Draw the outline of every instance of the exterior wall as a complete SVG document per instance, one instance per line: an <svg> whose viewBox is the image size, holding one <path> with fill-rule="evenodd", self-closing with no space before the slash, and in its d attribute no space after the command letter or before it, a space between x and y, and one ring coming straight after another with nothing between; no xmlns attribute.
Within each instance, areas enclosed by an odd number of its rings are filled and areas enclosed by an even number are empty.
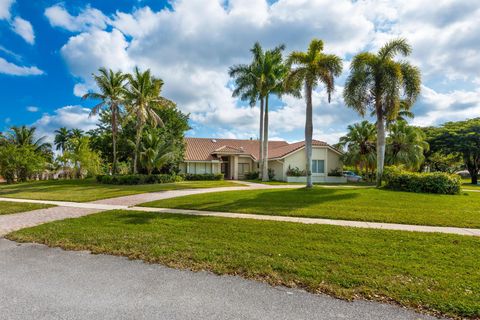
<svg viewBox="0 0 480 320"><path fill-rule="evenodd" d="M325 182L329 179L328 174L331 170L342 166L338 154L332 151L327 148L323 148L313 147L312 154L312 160L324 160L324 173L312 173L312 180L315 182ZM302 149L284 158L283 173L282 180L287 181L286 173L289 167L293 168L297 167L301 170L306 170L306 154L305 149Z"/></svg>
<svg viewBox="0 0 480 320"><path fill-rule="evenodd" d="M273 169L275 176L274 175L274 180L284 180L284 175L285 177L284 170L285 172L284 167L283 160L274 160L268 162L268 167L272 169Z"/></svg>

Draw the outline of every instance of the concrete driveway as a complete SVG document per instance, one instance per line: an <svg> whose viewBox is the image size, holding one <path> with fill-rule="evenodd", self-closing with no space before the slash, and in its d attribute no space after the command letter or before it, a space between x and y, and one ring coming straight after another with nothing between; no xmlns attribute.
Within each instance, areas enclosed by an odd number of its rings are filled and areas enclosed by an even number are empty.
<svg viewBox="0 0 480 320"><path fill-rule="evenodd" d="M86 252L70 252L33 244L19 244L0 238L0 319L16 320L43 319L194 319L315 319L319 320L326 319L433 319L396 306L363 301L349 302L335 299L325 295L313 295L300 290L274 287L236 277L214 275L210 273L175 270L158 265L150 265L137 261L130 261L124 258L104 255L93 255Z"/></svg>

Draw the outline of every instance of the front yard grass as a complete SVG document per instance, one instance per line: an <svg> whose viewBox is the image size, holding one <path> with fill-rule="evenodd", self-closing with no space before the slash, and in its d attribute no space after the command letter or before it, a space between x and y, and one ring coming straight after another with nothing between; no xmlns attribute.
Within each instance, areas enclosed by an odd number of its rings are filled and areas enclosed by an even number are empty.
<svg viewBox="0 0 480 320"><path fill-rule="evenodd" d="M52 207L51 205L38 204L24 203L8 202L4 201L0 201L0 215L3 215L17 213L47 208Z"/></svg>
<svg viewBox="0 0 480 320"><path fill-rule="evenodd" d="M328 188L316 187L310 190L304 189L285 189L255 190L228 192L219 192L168 199L142 204L142 206L151 207L189 209L256 214L349 220L439 226L447 226L480 228L480 193L466 192L460 195L441 195L400 192L371 188Z"/></svg>
<svg viewBox="0 0 480 320"><path fill-rule="evenodd" d="M455 316L476 318L480 316L480 239L476 237L367 229L320 225L307 225L292 223L124 211L111 211L73 219L58 221L19 231L6 235L9 239L22 242L35 242L71 250L89 250L93 252L125 256L153 263L161 263L171 267L211 271L218 274L240 275L244 277L264 281L274 285L301 287L311 292L322 292L346 299L362 298L396 303L416 309Z"/></svg>
<svg viewBox="0 0 480 320"><path fill-rule="evenodd" d="M39 181L15 184L11 185L4 184L0 184L0 197L46 200L67 201L84 202L143 193L182 189L240 186L232 181L187 181L176 183L157 184L135 185L113 185L99 184L93 179L86 179L84 180L57 180Z"/></svg>

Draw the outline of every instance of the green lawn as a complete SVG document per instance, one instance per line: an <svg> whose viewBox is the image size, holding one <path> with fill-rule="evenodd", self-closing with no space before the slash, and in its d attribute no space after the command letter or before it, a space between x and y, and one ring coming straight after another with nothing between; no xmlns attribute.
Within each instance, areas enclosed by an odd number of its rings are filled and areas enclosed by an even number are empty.
<svg viewBox="0 0 480 320"><path fill-rule="evenodd" d="M480 186L479 184L475 185L471 183L471 179L462 179L463 183L462 188L465 189L480 190Z"/></svg>
<svg viewBox="0 0 480 320"><path fill-rule="evenodd" d="M48 208L53 206L50 205L36 204L24 203L20 203L10 202L0 201L0 215L3 215L16 213L30 211L34 210Z"/></svg>
<svg viewBox="0 0 480 320"><path fill-rule="evenodd" d="M337 183L315 183L316 186L371 186L371 187L375 186L375 182L370 182L363 181L359 182L355 182ZM264 184L269 185L305 185L305 183L303 182L296 182L274 181L269 181L265 182L258 179L259 180L245 180L248 182Z"/></svg>
<svg viewBox="0 0 480 320"><path fill-rule="evenodd" d="M69 201L84 202L122 196L151 192L180 189L201 188L221 187L230 186L237 186L239 185L229 181L188 181L176 183L137 185L132 186L122 185L110 185L100 184L91 178L84 180L56 180L29 182L10 185L4 184L0 184L0 197L46 200Z"/></svg>
<svg viewBox="0 0 480 320"><path fill-rule="evenodd" d="M480 193L471 192L458 195L441 195L400 192L371 188L326 188L316 187L311 190L303 189L247 190L249 191L219 192L175 198L142 204L143 206L156 207L190 209L258 214L351 220L441 226L480 227Z"/></svg>
<svg viewBox="0 0 480 320"><path fill-rule="evenodd" d="M54 222L12 233L6 238L22 242L36 242L71 250L89 250L93 252L120 255L173 267L212 271L218 274L233 274L267 282L274 285L298 286L313 292L324 292L338 297L350 299L357 297L385 301L394 301L405 306L458 316L475 318L480 316L480 239L475 237L340 227L279 222L120 211L111 211L78 218Z"/></svg>

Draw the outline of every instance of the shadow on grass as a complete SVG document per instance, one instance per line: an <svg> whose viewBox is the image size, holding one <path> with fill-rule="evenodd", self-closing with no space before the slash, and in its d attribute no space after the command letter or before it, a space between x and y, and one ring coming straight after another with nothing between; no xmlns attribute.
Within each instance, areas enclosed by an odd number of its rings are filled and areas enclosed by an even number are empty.
<svg viewBox="0 0 480 320"><path fill-rule="evenodd" d="M140 212L125 213L121 212L123 213L116 215L118 220L125 224L136 225L144 225L153 223L154 221L163 220L169 220L171 219L187 221L192 220L200 220L208 217L188 215L165 213Z"/></svg>
<svg viewBox="0 0 480 320"><path fill-rule="evenodd" d="M351 200L362 195L354 190L322 189L318 188L310 189L303 189L293 189L267 190L257 193L252 197L238 198L230 200L222 198L226 193L219 193L218 198L213 198L207 202L202 202L199 206L191 203L180 204L174 207L182 209L189 209L193 208L201 210L214 211L242 212L249 213L280 214L288 215L291 212L295 212L296 210L321 205L322 203Z"/></svg>

